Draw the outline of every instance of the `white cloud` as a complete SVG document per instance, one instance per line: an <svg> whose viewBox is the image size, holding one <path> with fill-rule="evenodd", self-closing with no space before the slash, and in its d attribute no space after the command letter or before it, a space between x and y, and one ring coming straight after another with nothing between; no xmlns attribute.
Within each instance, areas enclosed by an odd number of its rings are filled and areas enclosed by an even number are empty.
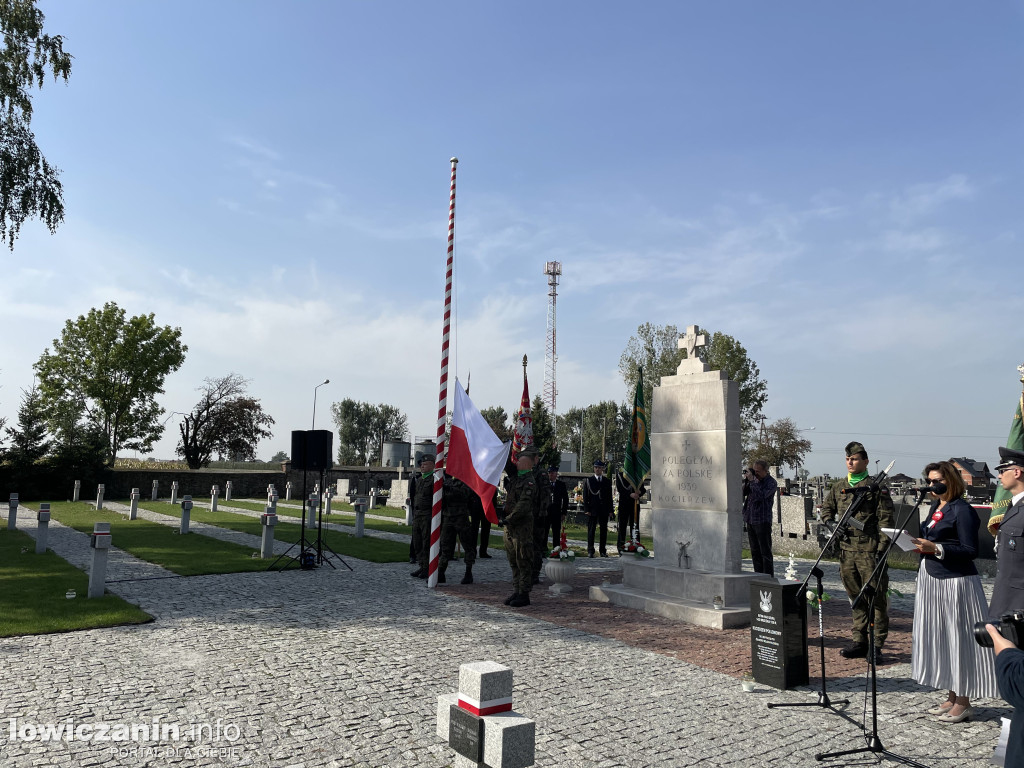
<svg viewBox="0 0 1024 768"><path fill-rule="evenodd" d="M939 182L915 184L909 187L903 192L892 196L889 202L889 211L895 219L901 221L908 221L932 214L947 203L973 199L977 193L977 189L963 174L954 174Z"/></svg>

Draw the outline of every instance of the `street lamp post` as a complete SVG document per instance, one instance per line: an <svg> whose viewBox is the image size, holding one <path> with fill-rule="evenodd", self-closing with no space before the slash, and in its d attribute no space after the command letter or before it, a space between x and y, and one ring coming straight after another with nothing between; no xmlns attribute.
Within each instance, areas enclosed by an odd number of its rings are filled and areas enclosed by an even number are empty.
<svg viewBox="0 0 1024 768"><path fill-rule="evenodd" d="M313 410L311 430L315 430L315 416L316 408L317 390L322 386L330 383L329 379L325 379L325 381L319 384L314 387L314 395Z"/></svg>

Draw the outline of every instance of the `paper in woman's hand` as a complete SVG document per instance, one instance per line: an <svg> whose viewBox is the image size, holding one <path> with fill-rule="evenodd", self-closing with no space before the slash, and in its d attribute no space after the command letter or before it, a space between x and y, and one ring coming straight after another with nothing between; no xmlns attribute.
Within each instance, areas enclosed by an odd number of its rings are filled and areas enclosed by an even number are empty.
<svg viewBox="0 0 1024 768"><path fill-rule="evenodd" d="M901 531L896 539L896 544L902 551L913 551L917 549L913 537L909 535L906 531ZM880 531L891 538L896 537L897 529L881 527Z"/></svg>

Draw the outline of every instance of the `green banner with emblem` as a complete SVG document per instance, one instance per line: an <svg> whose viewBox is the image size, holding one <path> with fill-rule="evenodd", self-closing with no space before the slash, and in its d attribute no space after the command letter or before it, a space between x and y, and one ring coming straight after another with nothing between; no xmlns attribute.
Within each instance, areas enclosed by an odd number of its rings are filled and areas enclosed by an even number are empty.
<svg viewBox="0 0 1024 768"><path fill-rule="evenodd" d="M632 423L630 447L625 456L623 471L627 482L636 490L640 490L651 469L651 455L649 425L649 416L646 410L643 385L643 373L640 367L632 414Z"/></svg>

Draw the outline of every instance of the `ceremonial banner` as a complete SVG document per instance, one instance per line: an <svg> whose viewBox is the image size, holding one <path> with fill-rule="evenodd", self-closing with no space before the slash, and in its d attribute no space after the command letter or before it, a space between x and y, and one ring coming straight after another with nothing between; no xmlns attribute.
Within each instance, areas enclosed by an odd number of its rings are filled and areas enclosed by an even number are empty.
<svg viewBox="0 0 1024 768"><path fill-rule="evenodd" d="M651 469L651 452L648 415L645 406L642 367L639 371L639 376L633 404L631 437L630 448L625 457L623 470L626 480L636 491L640 491Z"/></svg>
<svg viewBox="0 0 1024 768"><path fill-rule="evenodd" d="M511 453L511 460L514 465L520 453L526 448L534 444L530 403L527 378L525 368L525 356L524 358L524 384L520 407L516 414Z"/></svg>
<svg viewBox="0 0 1024 768"><path fill-rule="evenodd" d="M1011 501L1011 494L998 482L994 497L989 521L987 526L989 531L993 536L997 535L999 525ZM1024 451L1024 426L1022 426L1022 410L1024 410L1024 392L1018 401L1005 447L1019 451ZM1021 382L1024 384L1024 377Z"/></svg>
<svg viewBox="0 0 1024 768"><path fill-rule="evenodd" d="M447 467L448 474L460 480L475 491L481 499L486 517L494 525L499 521L493 505L494 496L507 460L510 444L501 441L484 419L456 379L451 429L449 440Z"/></svg>

